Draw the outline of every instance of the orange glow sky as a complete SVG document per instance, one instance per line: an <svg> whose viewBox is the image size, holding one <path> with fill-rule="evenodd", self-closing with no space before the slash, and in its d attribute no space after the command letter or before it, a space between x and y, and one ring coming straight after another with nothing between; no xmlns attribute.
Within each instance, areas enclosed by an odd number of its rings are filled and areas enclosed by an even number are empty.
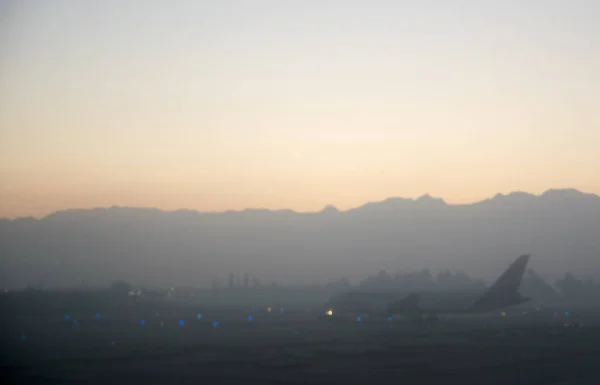
<svg viewBox="0 0 600 385"><path fill-rule="evenodd" d="M12 0L0 5L0 157L0 217L42 216L59 209L119 205L214 211L260 207L315 211L330 203L345 209L392 196L415 197L427 193L453 203L466 203L517 190L540 193L549 188L571 187L600 195L600 5L585 1L505 2L501 5L480 1L370 2L341 1L238 1L200 2L132 1L74 2L65 0L20 2Z"/></svg>

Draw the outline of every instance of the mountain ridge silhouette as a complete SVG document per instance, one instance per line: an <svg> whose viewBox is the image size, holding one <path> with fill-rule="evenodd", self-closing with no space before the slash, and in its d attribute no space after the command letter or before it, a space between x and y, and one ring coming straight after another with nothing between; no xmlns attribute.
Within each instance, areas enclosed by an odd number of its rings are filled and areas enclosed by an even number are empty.
<svg viewBox="0 0 600 385"><path fill-rule="evenodd" d="M343 212L330 205L320 211L305 213L288 210L249 209L240 211L204 212L189 210L164 211L154 208L117 207L59 211L41 219L25 218L0 221L0 287L19 287L41 280L50 285L73 285L85 280L91 284L104 286L116 279L125 279L135 284L156 285L191 284L209 285L213 276L224 277L231 271L241 274L246 272L266 282L276 280L283 283L323 283L345 276L353 281L383 269L392 272L426 268L461 270L474 277L492 279L520 254L532 254L531 266L544 277L559 277L568 271L581 276L591 275L600 276L600 197L570 189L554 190L538 195L523 193L499 194L489 199L469 204L452 205L426 195L416 199L394 198L368 203Z"/></svg>
<svg viewBox="0 0 600 385"><path fill-rule="evenodd" d="M13 218L0 218L0 221L37 220L43 220L50 217L67 214L80 214L86 212L98 212L114 210L136 210L140 212L173 213L183 213L207 215L246 213L253 213L262 214L267 213L290 214L297 214L346 213L367 210L373 208L378 211L386 209L395 209L423 207L462 207L492 204L521 204L531 202L548 202L564 200L577 200L586 199L586 202L594 202L600 205L600 195L582 192L576 189L570 188L555 189L548 190L538 195L521 191L516 191L506 194L499 193L490 198L468 203L449 204L442 198L433 197L428 194L424 194L416 198L396 197L389 197L380 201L371 201L346 210L341 210L332 204L328 204L318 211L297 211L290 209L247 208L240 210L206 211L185 208L174 210L164 210L152 207L121 206L115 205L108 207L78 208L58 210L40 218L30 216Z"/></svg>

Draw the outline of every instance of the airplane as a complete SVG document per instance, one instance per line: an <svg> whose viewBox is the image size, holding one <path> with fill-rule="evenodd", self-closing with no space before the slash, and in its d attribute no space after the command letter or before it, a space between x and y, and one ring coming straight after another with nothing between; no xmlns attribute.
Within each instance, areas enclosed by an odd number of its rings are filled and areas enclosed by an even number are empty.
<svg viewBox="0 0 600 385"><path fill-rule="evenodd" d="M367 293L355 292L345 293L331 299L326 305L329 309L327 315L341 315L345 313L393 316L398 315L415 319L422 319L423 315L433 320L437 319L437 314L479 314L524 303L531 300L518 292L530 255L522 255L516 259L500 277L485 292L475 291L465 293L435 292L412 293L398 300L399 293Z"/></svg>

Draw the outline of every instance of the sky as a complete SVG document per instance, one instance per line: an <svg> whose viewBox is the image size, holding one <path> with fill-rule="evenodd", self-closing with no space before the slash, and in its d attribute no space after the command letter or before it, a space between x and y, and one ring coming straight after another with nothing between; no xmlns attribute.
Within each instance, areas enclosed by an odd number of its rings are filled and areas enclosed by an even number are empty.
<svg viewBox="0 0 600 385"><path fill-rule="evenodd" d="M448 1L258 0L183 1L127 0L80 1L5 0L0 3L0 217L43 216L56 210L118 205L213 211L261 208L315 211L329 204L345 209L394 196L415 197L425 194L443 198L450 203L466 203L517 190L539 193L551 188L573 188L600 195L600 3L593 0Z"/></svg>

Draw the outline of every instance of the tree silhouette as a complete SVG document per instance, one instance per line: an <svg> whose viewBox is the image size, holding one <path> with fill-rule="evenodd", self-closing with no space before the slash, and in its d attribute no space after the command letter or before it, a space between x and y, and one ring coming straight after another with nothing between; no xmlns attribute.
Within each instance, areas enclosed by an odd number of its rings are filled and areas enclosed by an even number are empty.
<svg viewBox="0 0 600 385"><path fill-rule="evenodd" d="M562 280L558 280L555 284L566 298L573 299L580 297L584 294L584 285L582 281L577 279L570 273L566 273Z"/></svg>

